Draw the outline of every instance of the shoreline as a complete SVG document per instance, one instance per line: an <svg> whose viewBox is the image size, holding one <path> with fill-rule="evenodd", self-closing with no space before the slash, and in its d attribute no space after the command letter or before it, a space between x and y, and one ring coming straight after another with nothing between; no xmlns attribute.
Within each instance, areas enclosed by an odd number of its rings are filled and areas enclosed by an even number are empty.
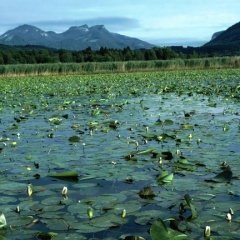
<svg viewBox="0 0 240 240"><path fill-rule="evenodd" d="M6 65L0 65L0 78L9 77L43 76L53 76L76 75L104 74L132 73L139 72L154 72L169 71L192 70L199 70L222 69L235 69L240 68L240 56L236 56L232 57L217 57L207 58L185 59L162 60L140 61L111 62L96 62L74 63L60 63L38 64L28 64Z"/></svg>

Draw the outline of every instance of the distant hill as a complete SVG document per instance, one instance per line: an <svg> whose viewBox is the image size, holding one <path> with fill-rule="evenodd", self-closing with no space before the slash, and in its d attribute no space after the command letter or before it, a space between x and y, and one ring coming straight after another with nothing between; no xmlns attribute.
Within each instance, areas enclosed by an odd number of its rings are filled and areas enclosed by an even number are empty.
<svg viewBox="0 0 240 240"><path fill-rule="evenodd" d="M6 32L0 36L0 44L15 46L35 45L58 49L75 50L73 51L83 50L89 47L93 50L97 50L102 47L118 49L122 49L126 47L130 47L132 49L149 49L155 47L155 45L146 42L138 39L110 32L102 25L97 25L90 27L86 25L78 26L74 26L70 27L67 31L60 33L56 33L52 31L44 31L34 26L28 25L22 25L14 29Z"/></svg>
<svg viewBox="0 0 240 240"><path fill-rule="evenodd" d="M213 40L218 36L224 32L225 30L217 32L216 32L212 35L211 42Z"/></svg>
<svg viewBox="0 0 240 240"><path fill-rule="evenodd" d="M228 30L223 31L213 34L213 36L211 40L202 47L221 47L219 46L226 48L240 48L240 22L239 22L226 29Z"/></svg>

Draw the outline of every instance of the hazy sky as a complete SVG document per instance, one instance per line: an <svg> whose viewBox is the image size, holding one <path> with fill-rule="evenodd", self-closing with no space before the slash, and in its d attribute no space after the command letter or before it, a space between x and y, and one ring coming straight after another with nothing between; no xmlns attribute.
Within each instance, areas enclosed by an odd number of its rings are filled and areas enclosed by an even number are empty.
<svg viewBox="0 0 240 240"><path fill-rule="evenodd" d="M240 0L142 0L0 0L0 35L7 31L23 24L29 24L40 28L45 31L52 30L56 32L61 32L65 31L71 26L79 26L85 24L89 26L100 24L104 24L107 30L154 43L194 41L209 41L213 33L219 31L223 30L240 21Z"/></svg>

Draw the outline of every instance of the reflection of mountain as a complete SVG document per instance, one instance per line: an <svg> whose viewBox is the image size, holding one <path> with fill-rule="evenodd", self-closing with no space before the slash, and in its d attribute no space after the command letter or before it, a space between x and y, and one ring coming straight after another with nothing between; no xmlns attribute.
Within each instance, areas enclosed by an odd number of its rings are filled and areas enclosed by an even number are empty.
<svg viewBox="0 0 240 240"><path fill-rule="evenodd" d="M143 48L148 49L154 47L154 45L148 43L138 39L129 37L115 33L110 32L102 25L97 25L90 27L86 25L81 26L77 27L71 27L66 31L62 33L56 33L52 31L48 31L46 32L36 27L29 25L23 25L8 31L0 36L0 44L21 46L28 45L34 45L43 46L51 48L71 50L83 50L90 46L93 50L97 50L102 47L120 49L122 49L129 46L132 49L139 49Z"/></svg>

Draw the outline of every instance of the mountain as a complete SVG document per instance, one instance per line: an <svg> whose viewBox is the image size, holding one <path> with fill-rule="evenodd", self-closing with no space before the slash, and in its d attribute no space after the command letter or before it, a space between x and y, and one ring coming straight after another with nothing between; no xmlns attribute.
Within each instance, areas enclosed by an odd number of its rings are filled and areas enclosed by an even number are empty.
<svg viewBox="0 0 240 240"><path fill-rule="evenodd" d="M224 31L219 31L214 33L212 36L211 40L213 40L218 36L226 30L222 30Z"/></svg>
<svg viewBox="0 0 240 240"><path fill-rule="evenodd" d="M226 29L228 30L223 31L213 34L211 41L210 41L203 46L204 47L218 47L229 48L233 49L234 48L238 48L239 50L240 44L240 22L239 22Z"/></svg>
<svg viewBox="0 0 240 240"><path fill-rule="evenodd" d="M155 45L146 42L138 39L110 32L102 25L97 25L90 27L87 25L78 26L74 26L70 27L67 31L60 33L56 33L52 31L44 31L34 26L24 24L12 30L6 32L0 36L0 44L15 46L35 45L42 46L50 48L72 50L83 50L89 47L93 50L97 50L102 47L118 49L122 49L126 47L130 47L132 49L149 49L155 47Z"/></svg>

